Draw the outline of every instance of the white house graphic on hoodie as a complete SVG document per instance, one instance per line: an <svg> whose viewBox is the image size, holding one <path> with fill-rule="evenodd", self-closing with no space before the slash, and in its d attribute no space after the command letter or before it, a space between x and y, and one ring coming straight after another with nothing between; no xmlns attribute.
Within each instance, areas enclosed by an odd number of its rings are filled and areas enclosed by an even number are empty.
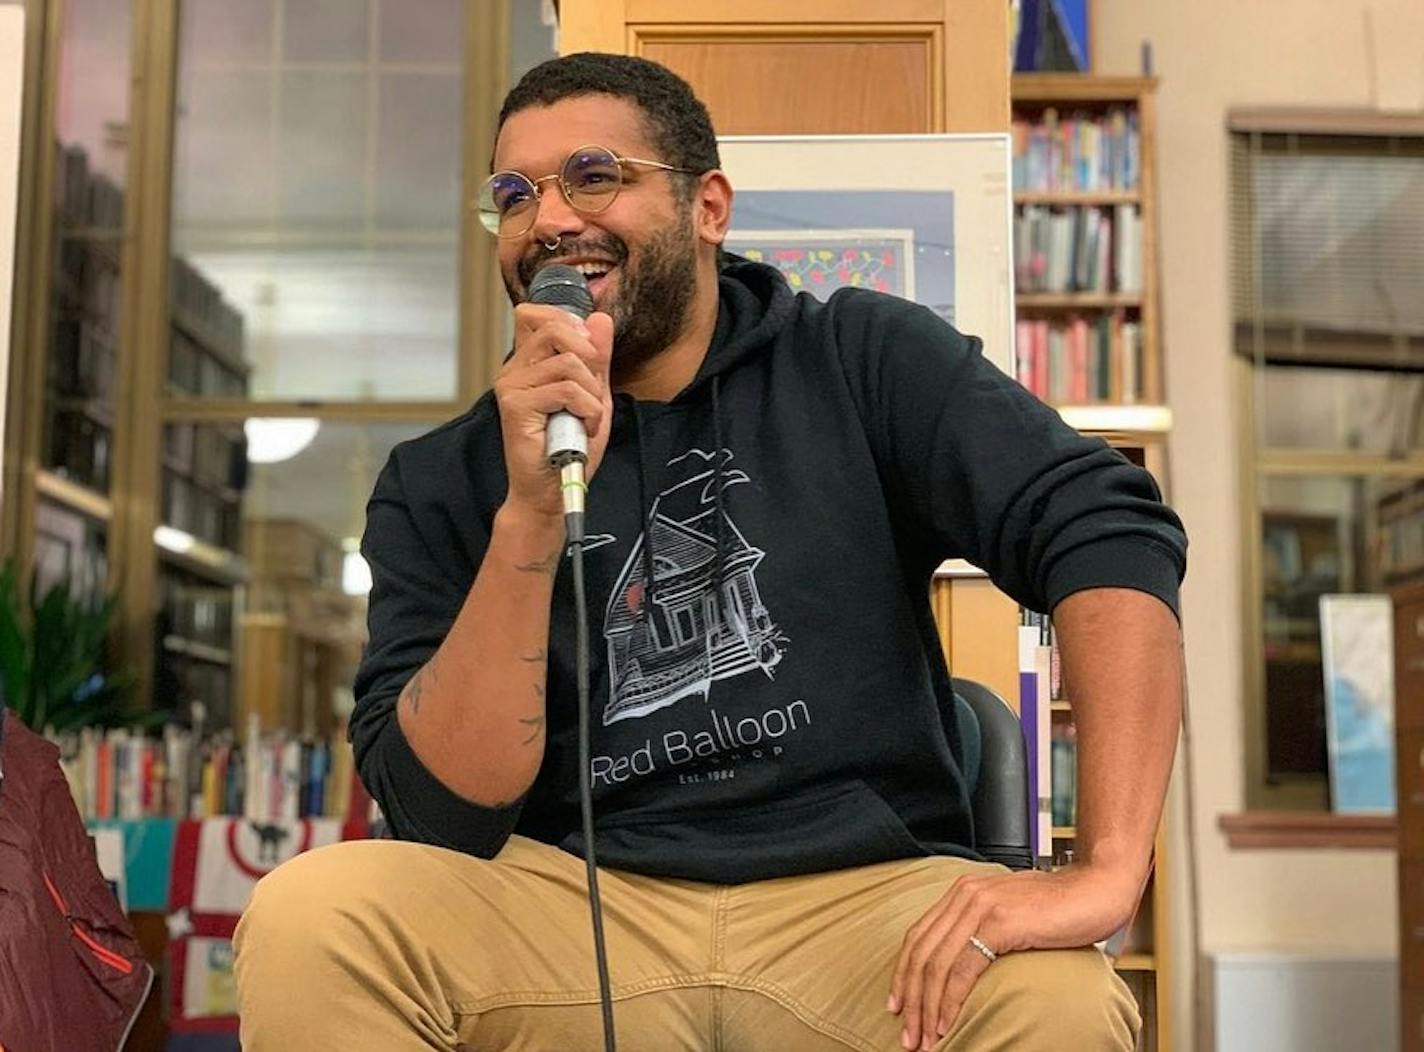
<svg viewBox="0 0 1424 1052"><path fill-rule="evenodd" d="M643 611L647 590L643 550L647 533L639 535L611 593L604 624L610 674L610 700L603 713L603 725L647 715L692 694L709 699L712 682L759 669L770 677L788 642L774 624L760 596L753 573L766 553L751 544L724 510L722 514L724 555L720 591L714 588L717 531L713 455L696 449L667 463L670 468L687 461L696 470L692 476L659 493L650 510L654 583L650 610ZM733 454L722 449L722 489L749 480L743 471L725 469Z"/></svg>

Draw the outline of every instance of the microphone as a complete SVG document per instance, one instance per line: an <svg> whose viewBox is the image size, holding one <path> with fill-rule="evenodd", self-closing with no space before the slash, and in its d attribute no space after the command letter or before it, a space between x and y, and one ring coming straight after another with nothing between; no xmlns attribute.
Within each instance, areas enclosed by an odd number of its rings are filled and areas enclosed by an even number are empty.
<svg viewBox="0 0 1424 1052"><path fill-rule="evenodd" d="M559 469L567 534L571 541L582 543L586 487L585 466L587 459L587 433L582 419L567 411L560 411L550 415L546 428L546 455L551 466ZM549 264L539 271L530 284L528 298L531 303L555 306L582 320L592 313L594 304L586 279L576 268L563 264Z"/></svg>

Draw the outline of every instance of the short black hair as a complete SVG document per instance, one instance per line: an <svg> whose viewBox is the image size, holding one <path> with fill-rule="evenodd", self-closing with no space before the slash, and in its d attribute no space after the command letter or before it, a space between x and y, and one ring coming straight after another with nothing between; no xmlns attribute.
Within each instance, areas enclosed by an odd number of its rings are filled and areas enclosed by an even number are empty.
<svg viewBox="0 0 1424 1052"><path fill-rule="evenodd" d="M506 96L498 118L496 137L511 114L534 105L551 105L563 99L593 94L605 94L629 100L641 110L651 142L659 154L655 159L702 174L721 167L717 142L708 111L687 82L663 65L638 57L607 53L581 52L544 61L527 72Z"/></svg>

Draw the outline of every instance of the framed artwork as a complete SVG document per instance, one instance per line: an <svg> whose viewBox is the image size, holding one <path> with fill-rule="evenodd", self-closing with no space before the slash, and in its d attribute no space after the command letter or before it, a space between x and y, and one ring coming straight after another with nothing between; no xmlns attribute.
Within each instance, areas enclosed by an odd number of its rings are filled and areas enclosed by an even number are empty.
<svg viewBox="0 0 1424 1052"><path fill-rule="evenodd" d="M846 230L838 231L737 231L732 251L749 259L774 265L782 271L793 291L808 291L819 296L828 295L840 287L862 287L914 300L914 255L913 232L908 230Z"/></svg>
<svg viewBox="0 0 1424 1052"><path fill-rule="evenodd" d="M1394 813L1395 807L1393 708L1393 630L1392 607L1389 596L1368 594L1331 594L1319 598L1330 784L1333 810L1338 813Z"/></svg>
<svg viewBox="0 0 1424 1052"><path fill-rule="evenodd" d="M961 331L983 339L985 356L1007 374L1013 376L1012 208L1009 135L989 134L838 136L728 136L719 140L723 166L734 188L733 215L725 249L779 267L795 290L824 298L843 286L869 288L919 302Z"/></svg>
<svg viewBox="0 0 1424 1052"><path fill-rule="evenodd" d="M1091 0L1010 0L1010 24L1013 41L1012 52L1014 72L1064 72L1087 73L1092 71L1091 36Z"/></svg>

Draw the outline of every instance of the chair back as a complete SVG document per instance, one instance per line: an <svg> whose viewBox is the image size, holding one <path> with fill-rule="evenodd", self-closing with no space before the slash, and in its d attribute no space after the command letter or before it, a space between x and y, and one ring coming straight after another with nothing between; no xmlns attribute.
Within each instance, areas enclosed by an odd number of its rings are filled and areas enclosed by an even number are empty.
<svg viewBox="0 0 1424 1052"><path fill-rule="evenodd" d="M953 715L941 710L942 721L955 720L959 740L964 743L964 754L960 759L968 784L975 831L974 849L986 859L1014 869L1033 868L1027 762L1023 733L1018 717L999 694L975 681L958 677L952 680L956 707Z"/></svg>

